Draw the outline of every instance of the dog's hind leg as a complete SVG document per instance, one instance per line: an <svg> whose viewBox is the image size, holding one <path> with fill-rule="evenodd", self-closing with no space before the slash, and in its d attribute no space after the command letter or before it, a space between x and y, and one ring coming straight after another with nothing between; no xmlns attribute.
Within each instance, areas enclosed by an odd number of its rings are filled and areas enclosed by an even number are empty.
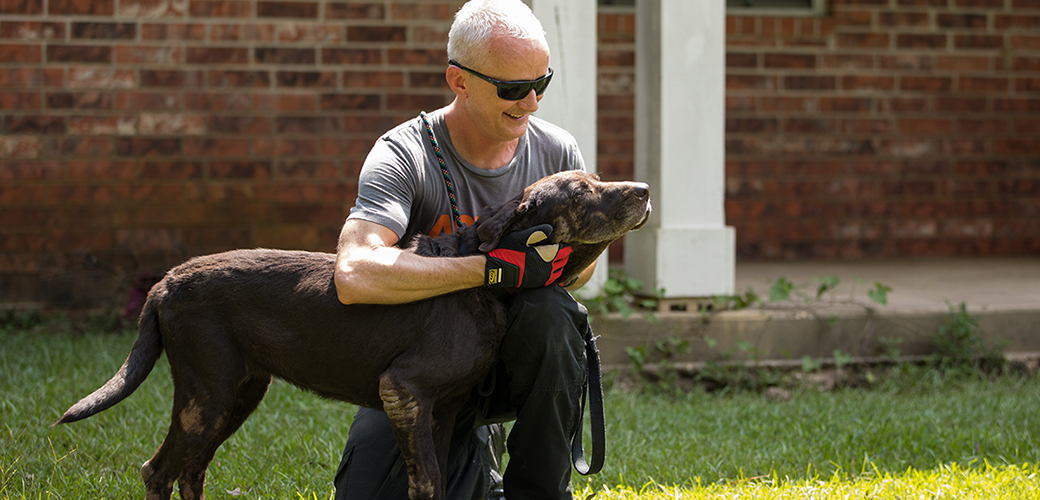
<svg viewBox="0 0 1040 500"><path fill-rule="evenodd" d="M412 500L440 500L444 499L445 485L437 460L437 451L433 436L432 423L433 401L400 383L386 372L380 378L380 395L408 470L409 496Z"/></svg>
<svg viewBox="0 0 1040 500"><path fill-rule="evenodd" d="M149 500L153 498L164 500L170 498L174 481L180 482L181 500L197 500L203 498L203 483L206 468L216 449L258 404L266 389L269 378L259 379L249 385L250 389L245 392L238 381L247 380L244 366L228 363L217 365L210 363L193 363L172 349L168 351L175 386L172 418L167 436L153 457L143 466L142 471Z"/></svg>
<svg viewBox="0 0 1040 500"><path fill-rule="evenodd" d="M202 498L203 487L207 468L219 446L238 430L241 425L251 414L255 410L266 394L272 379L270 375L248 378L239 385L235 404L225 424L201 453L189 464L184 468L178 480L182 499L191 498Z"/></svg>

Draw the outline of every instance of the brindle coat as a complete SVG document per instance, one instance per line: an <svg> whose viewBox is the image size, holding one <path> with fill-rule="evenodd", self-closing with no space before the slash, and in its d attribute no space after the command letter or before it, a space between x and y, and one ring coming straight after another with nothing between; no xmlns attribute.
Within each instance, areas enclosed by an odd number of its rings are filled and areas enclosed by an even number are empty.
<svg viewBox="0 0 1040 500"><path fill-rule="evenodd" d="M414 499L443 499L447 447L456 411L497 360L498 347L505 332L506 310L485 288L476 288L400 305L341 305L333 283L334 254L259 249L234 251L194 258L173 269L151 289L139 320L139 336L123 366L106 384L71 407L55 425L83 419L103 411L129 396L146 378L163 350L167 353L174 381L173 418L165 441L141 469L148 499L170 499L176 481L184 500L202 499L205 471L218 447L241 425L262 400L274 375L330 399L386 410L408 467L409 495ZM454 235L416 238L408 250L424 256L458 257L460 237L467 247L485 253L493 249L503 234L547 223L554 227L549 243L566 242L574 249L559 281L568 282L592 263L609 243L646 222L651 207L645 184L602 182L588 173L566 172L544 178L527 188L523 193Z"/></svg>

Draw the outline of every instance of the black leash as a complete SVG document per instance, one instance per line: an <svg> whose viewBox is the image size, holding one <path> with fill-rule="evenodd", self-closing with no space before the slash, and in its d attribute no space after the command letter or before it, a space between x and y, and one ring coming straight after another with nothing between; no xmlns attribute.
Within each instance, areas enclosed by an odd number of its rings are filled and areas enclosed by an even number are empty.
<svg viewBox="0 0 1040 500"><path fill-rule="evenodd" d="M579 418L577 431L572 440L572 457L575 468L581 475L588 475L598 473L603 466L605 450L605 429L601 370L599 354L591 328L587 327L585 338L588 369L588 377L585 384L583 384L581 410ZM586 462L582 445L582 440L586 395L589 396L589 408L591 428L592 454L591 464Z"/></svg>

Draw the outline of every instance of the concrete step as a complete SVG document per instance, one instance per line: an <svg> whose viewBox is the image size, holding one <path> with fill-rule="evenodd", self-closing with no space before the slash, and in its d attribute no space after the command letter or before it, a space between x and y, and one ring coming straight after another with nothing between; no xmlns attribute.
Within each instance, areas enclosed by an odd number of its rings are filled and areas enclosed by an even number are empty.
<svg viewBox="0 0 1040 500"><path fill-rule="evenodd" d="M888 355L917 356L933 352L931 338L963 302L970 317L978 322L978 333L989 345L1008 353L1040 351L1040 258L977 258L848 262L738 263L736 271L736 292L751 290L766 299L771 285L782 276L810 298L809 304L799 298L736 311L708 312L694 310L654 312L652 321L638 313L625 318L615 313L592 318L604 366L626 366L630 360L625 348L642 348L649 362L667 361L685 363L755 360L792 361L808 356L817 359L833 358L837 349L842 356L875 357ZM821 300L814 299L818 277L837 276L841 283ZM866 294L877 282L891 288L886 306L872 301ZM700 299L688 303L701 304L711 301Z"/></svg>

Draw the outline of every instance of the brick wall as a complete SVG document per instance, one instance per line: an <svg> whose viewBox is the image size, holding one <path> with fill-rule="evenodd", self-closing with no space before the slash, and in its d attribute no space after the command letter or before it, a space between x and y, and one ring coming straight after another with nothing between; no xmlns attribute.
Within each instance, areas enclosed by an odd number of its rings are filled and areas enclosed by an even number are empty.
<svg viewBox="0 0 1040 500"><path fill-rule="evenodd" d="M255 246L333 251L340 227L356 194L356 178L363 158L378 135L421 109L432 110L449 102L452 95L443 82L446 33L459 2L190 0L0 0L0 302L39 302L77 306L96 305L123 295L138 275L161 271L192 255Z"/></svg>
<svg viewBox="0 0 1040 500"><path fill-rule="evenodd" d="M832 258L1024 255L1040 255L1040 2L1033 0L833 0L831 14L820 18L781 18L730 16L727 22L726 218L736 228L738 258Z"/></svg>
<svg viewBox="0 0 1040 500"><path fill-rule="evenodd" d="M137 277L166 269L192 255L253 246L330 250L355 194L357 170L375 137L399 121L450 102L451 93L443 86L444 43L452 15L461 2L373 0L369 2L221 0L0 0L0 303L33 302L79 306L106 304L125 294ZM727 223L736 227L740 258L838 258L946 255L1019 255L1040 253L1040 4L1031 0L838 0L823 18L728 18L727 139ZM599 17L599 168L607 179L631 178L633 158L634 16L632 8L602 7Z"/></svg>

